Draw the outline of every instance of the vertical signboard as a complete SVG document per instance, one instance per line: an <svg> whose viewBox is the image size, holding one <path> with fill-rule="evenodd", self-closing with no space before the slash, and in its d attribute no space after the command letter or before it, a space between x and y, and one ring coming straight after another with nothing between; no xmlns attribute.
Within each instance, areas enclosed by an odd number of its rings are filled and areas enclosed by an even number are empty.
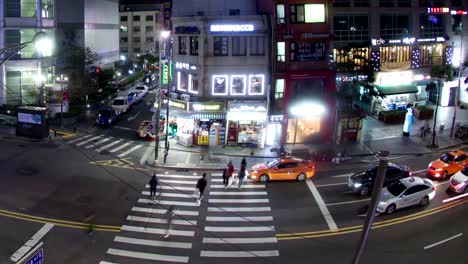
<svg viewBox="0 0 468 264"><path fill-rule="evenodd" d="M164 15L163 26L164 30L166 30L171 31L172 27L171 23L172 9L172 0L165 0L164 3L164 11L163 9Z"/></svg>

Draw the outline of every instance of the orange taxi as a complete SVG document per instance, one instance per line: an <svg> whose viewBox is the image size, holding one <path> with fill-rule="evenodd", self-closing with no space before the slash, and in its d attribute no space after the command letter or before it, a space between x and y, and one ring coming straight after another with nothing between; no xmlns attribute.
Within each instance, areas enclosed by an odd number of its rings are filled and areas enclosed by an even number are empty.
<svg viewBox="0 0 468 264"><path fill-rule="evenodd" d="M290 157L273 160L265 163L253 165L249 171L248 169L248 175L251 179L262 182L267 182L273 180L295 180L302 181L306 179L314 176L316 167L311 161Z"/></svg>
<svg viewBox="0 0 468 264"><path fill-rule="evenodd" d="M468 165L468 156L466 152L458 150L453 150L442 155L439 159L434 161L429 164L427 171L427 175L434 178L441 179L447 179L448 176L454 174L458 172L466 165Z"/></svg>

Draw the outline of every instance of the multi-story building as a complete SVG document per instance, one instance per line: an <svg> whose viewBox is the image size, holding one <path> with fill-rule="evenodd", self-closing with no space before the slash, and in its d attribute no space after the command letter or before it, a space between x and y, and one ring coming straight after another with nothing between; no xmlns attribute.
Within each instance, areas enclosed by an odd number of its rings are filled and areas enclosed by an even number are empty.
<svg viewBox="0 0 468 264"><path fill-rule="evenodd" d="M38 0L28 1L12 0L2 2L0 13L1 26L0 30L0 47L6 47L30 42L38 31L46 32L47 38L51 39L52 45L55 50L59 48L66 34L74 33L76 44L83 47L89 47L99 55L101 59L100 63L104 65L110 65L118 59L118 0L97 1L87 0L70 1L64 0ZM3 63L0 68L0 104L36 104L39 82L54 83L56 73L61 73L61 70L56 68L55 58L51 57L41 58L39 54L35 52L34 45L28 45L19 51L15 50L14 54L7 52L2 57Z"/></svg>
<svg viewBox="0 0 468 264"><path fill-rule="evenodd" d="M120 54L133 61L137 61L139 56L142 54L148 54L157 55L159 48L160 27L161 23L160 19L161 17L160 12L161 8L161 4L154 4L150 5L122 5L120 8Z"/></svg>
<svg viewBox="0 0 468 264"><path fill-rule="evenodd" d="M468 48L466 44L468 29L462 27L462 19L467 24L468 20L466 15L451 15L450 11L467 9L468 1L464 0L435 0L431 1L425 0L414 1L404 0L335 0L330 10L330 18L334 39L333 59L338 62L343 62L354 60L359 65L359 59L352 58L356 54L371 62L376 73L375 87L386 97L382 98L374 98L370 103L362 106L371 114L377 114L382 110L404 108L409 104L418 103L423 105L427 101L437 102L437 89L426 92L425 87L428 82L433 81L430 77L431 68L435 66L452 65L458 67L460 61L466 61ZM441 92L440 105L445 106L454 105L457 92L458 81L444 83ZM462 86L459 92L460 100L468 102L468 96L465 91L466 87L462 80ZM463 52L460 48L462 32L464 37ZM339 73L338 83L347 78Z"/></svg>
<svg viewBox="0 0 468 264"><path fill-rule="evenodd" d="M328 143L332 141L335 118L335 72L329 69L329 57L331 49L331 38L330 29L331 19L328 10L331 1L319 0L274 0L273 14L273 73L271 98L272 104L269 129L269 143L273 144L296 143Z"/></svg>
<svg viewBox="0 0 468 264"><path fill-rule="evenodd" d="M269 16L258 15L255 1L245 0L228 2L201 1L174 1L172 22L173 58L173 84L169 91L171 98L171 108L179 108L179 111L171 111L171 116L178 125L178 138L188 144L208 145L225 144L247 144L263 147L265 143L267 120L267 106L270 78L270 38L271 32Z"/></svg>

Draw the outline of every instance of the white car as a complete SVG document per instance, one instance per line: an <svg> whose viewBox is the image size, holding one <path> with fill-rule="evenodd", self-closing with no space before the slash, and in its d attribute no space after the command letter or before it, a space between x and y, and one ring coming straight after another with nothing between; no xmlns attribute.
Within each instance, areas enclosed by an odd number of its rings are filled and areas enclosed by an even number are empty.
<svg viewBox="0 0 468 264"><path fill-rule="evenodd" d="M128 101L130 101L130 104L136 104L142 101L143 99L143 93L141 91L137 90L133 90L128 93Z"/></svg>
<svg viewBox="0 0 468 264"><path fill-rule="evenodd" d="M458 172L450 178L450 189L455 192L460 194L461 193L468 193L468 166L465 166L462 170Z"/></svg>
<svg viewBox="0 0 468 264"><path fill-rule="evenodd" d="M133 89L136 90L141 91L144 97L145 96L148 94L149 90L148 86L141 84L139 85L138 85Z"/></svg>
<svg viewBox="0 0 468 264"><path fill-rule="evenodd" d="M112 103L112 108L116 111L117 115L119 115L128 111L130 105L127 97L120 96L120 97L115 98Z"/></svg>
<svg viewBox="0 0 468 264"><path fill-rule="evenodd" d="M408 177L395 182L391 184L382 190L379 203L377 208L377 212L391 214L398 209L415 205L426 206L435 197L435 187L432 181L417 177Z"/></svg>

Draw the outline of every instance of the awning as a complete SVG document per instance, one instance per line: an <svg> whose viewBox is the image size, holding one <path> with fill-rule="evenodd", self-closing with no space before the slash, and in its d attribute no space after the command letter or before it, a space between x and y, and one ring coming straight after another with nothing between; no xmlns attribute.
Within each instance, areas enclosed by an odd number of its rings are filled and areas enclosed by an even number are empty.
<svg viewBox="0 0 468 264"><path fill-rule="evenodd" d="M401 94L414 93L418 93L418 89L416 85L412 84L406 84L404 85L376 85L376 87L382 95L392 95Z"/></svg>

